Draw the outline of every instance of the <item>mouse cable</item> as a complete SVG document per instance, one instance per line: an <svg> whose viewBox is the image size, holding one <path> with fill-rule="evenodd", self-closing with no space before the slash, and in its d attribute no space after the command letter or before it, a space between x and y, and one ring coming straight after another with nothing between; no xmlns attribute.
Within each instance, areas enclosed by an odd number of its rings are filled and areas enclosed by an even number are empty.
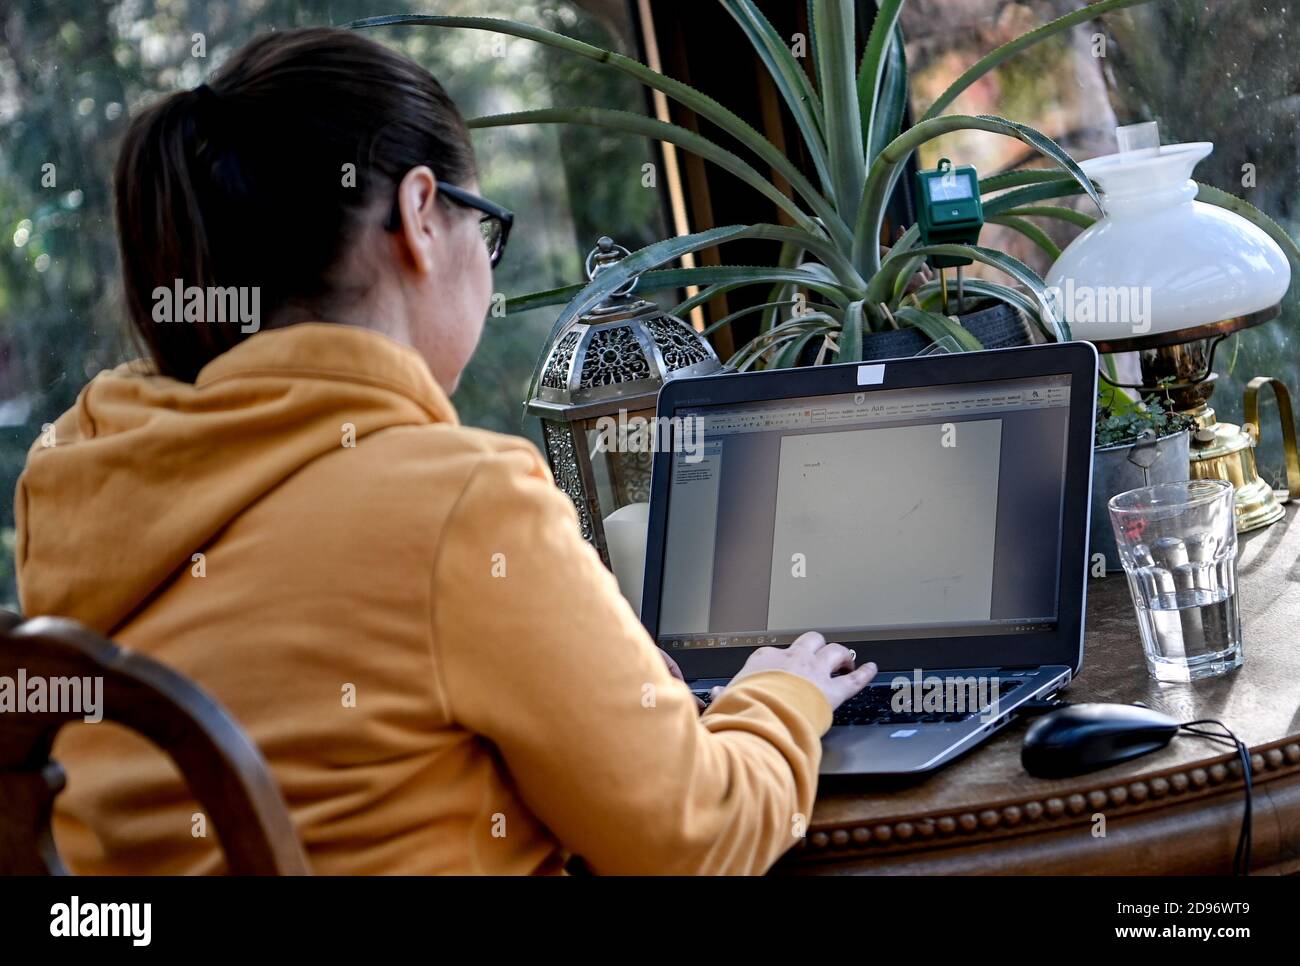
<svg viewBox="0 0 1300 966"><path fill-rule="evenodd" d="M1233 864L1234 875L1245 876L1250 874L1252 844L1252 814L1253 796L1251 756L1249 747L1242 741L1223 723L1214 719L1201 719L1183 724L1181 728L1185 733L1235 748L1241 764L1244 787L1244 811ZM1223 734L1202 730L1199 726L1215 726L1222 730Z"/></svg>
<svg viewBox="0 0 1300 966"><path fill-rule="evenodd" d="M1251 755L1248 746L1237 738L1227 726L1215 719L1199 719L1180 725L1180 729L1187 734L1209 740L1218 744L1233 748L1237 753L1241 764L1244 787L1244 811L1233 862L1233 875L1249 876L1253 843L1252 832L1253 795ZM1074 702L1058 698L1028 700L1016 709L1020 717L1037 717L1068 706ZM1200 726L1214 726L1222 730L1223 734L1202 730ZM1136 702L1139 706L1146 707L1143 702Z"/></svg>

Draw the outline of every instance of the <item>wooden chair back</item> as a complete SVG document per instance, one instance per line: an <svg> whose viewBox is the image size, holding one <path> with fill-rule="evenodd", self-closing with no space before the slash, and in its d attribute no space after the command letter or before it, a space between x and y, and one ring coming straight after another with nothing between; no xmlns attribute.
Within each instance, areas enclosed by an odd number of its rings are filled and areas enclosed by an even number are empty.
<svg viewBox="0 0 1300 966"><path fill-rule="evenodd" d="M213 826L232 875L308 875L310 869L281 794L262 756L230 714L217 701L182 675L145 655L126 649L72 621L43 617L24 622L11 612L0 612L0 684L7 677L16 689L20 668L27 681L42 677L48 691L50 682L75 678L102 678L102 718L133 729L171 756ZM63 725L84 719L84 710L63 708L43 711L0 711L0 874L69 874L54 844L51 826L53 801L66 782L62 769L50 756L54 739Z"/></svg>

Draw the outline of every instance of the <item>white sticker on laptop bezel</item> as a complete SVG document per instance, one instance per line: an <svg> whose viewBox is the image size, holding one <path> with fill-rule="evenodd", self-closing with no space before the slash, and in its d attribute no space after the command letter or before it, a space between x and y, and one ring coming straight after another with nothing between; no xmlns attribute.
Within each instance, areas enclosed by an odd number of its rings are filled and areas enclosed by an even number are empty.
<svg viewBox="0 0 1300 966"><path fill-rule="evenodd" d="M857 366L857 385L862 386L883 384L885 367L884 364L867 364Z"/></svg>

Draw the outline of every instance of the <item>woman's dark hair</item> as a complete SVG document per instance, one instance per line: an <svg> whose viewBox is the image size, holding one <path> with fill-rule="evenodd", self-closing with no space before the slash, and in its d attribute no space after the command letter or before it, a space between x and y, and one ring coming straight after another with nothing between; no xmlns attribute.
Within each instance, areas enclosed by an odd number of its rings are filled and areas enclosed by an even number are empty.
<svg viewBox="0 0 1300 966"><path fill-rule="evenodd" d="M270 32L254 39L233 55L207 84L163 98L135 117L123 141L115 172L116 216L128 313L161 373L191 383L205 364L253 333L236 313L203 311L201 322L185 320L176 304L170 322L155 321L155 289L196 286L204 292L224 291L204 305L219 302L227 290L258 288L260 319L272 320L288 311L320 318L345 293L335 271L363 218L382 197L387 203L410 168L427 163L439 180L463 186L475 177L473 152L462 117L434 76L410 60L353 32L329 27Z"/></svg>

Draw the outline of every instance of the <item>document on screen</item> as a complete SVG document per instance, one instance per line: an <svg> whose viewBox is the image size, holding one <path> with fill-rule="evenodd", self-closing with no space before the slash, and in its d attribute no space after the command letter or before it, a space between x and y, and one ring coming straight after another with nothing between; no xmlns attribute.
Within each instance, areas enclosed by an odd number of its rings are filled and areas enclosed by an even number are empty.
<svg viewBox="0 0 1300 966"><path fill-rule="evenodd" d="M768 616L769 630L887 627L987 621L991 615L1002 420L986 420L785 436L781 442Z"/></svg>

